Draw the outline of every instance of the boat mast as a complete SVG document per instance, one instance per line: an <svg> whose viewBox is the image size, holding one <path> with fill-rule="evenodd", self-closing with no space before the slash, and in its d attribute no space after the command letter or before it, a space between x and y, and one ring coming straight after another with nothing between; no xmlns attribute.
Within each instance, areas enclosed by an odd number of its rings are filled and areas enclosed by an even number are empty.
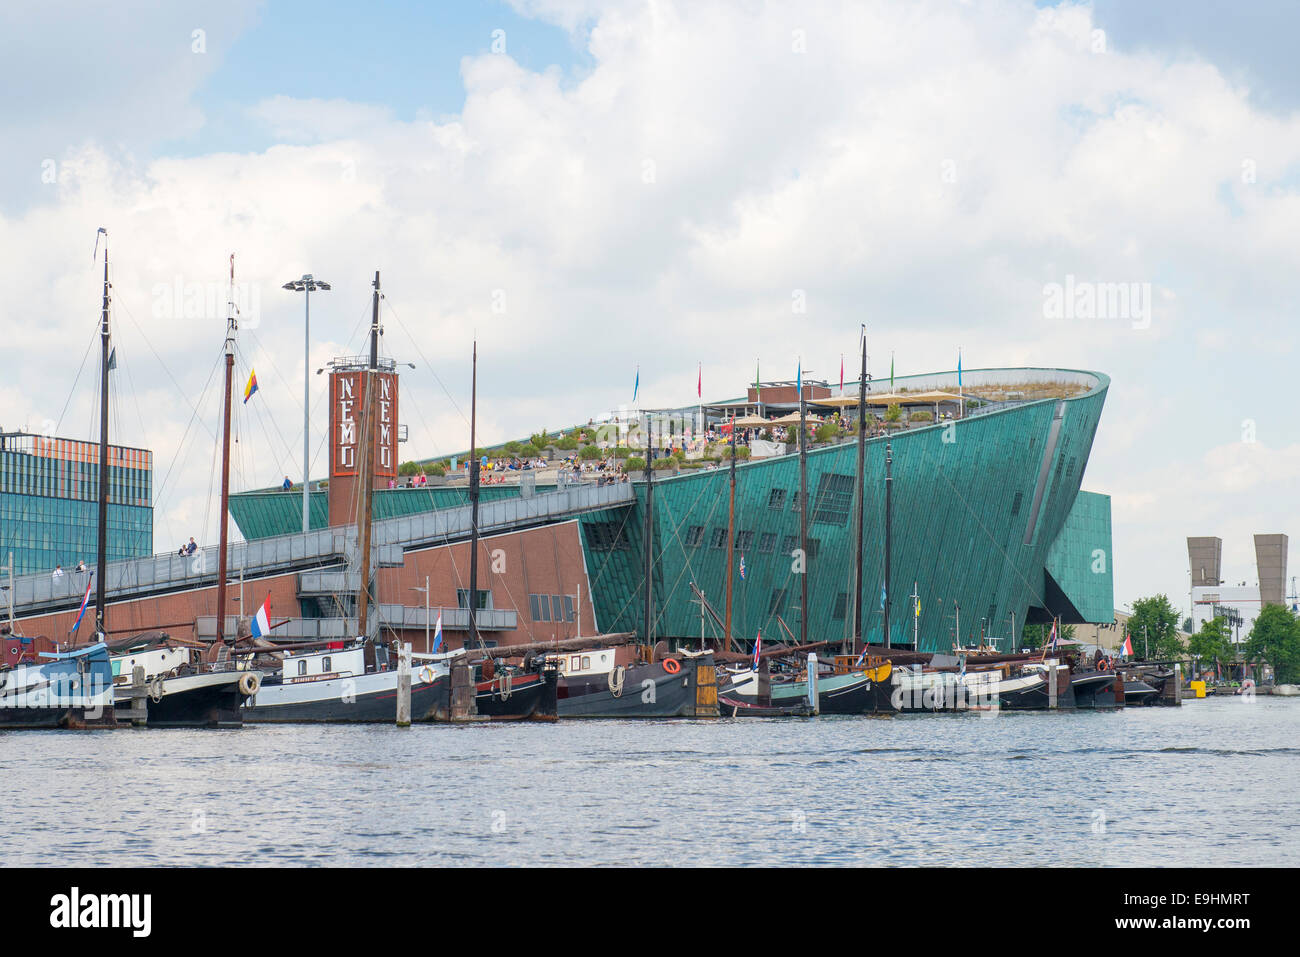
<svg viewBox="0 0 1300 957"><path fill-rule="evenodd" d="M890 587L891 567L891 499L892 477L892 443L886 442L885 506L884 606L884 631L885 647L891 647L890 609L892 598L892 591Z"/></svg>
<svg viewBox="0 0 1300 957"><path fill-rule="evenodd" d="M362 415L362 453L359 472L361 481L358 498L358 539L360 555L360 576L357 609L359 634L364 637L368 635L368 613L372 503L373 495L373 448L372 435L374 387L378 362L379 308L381 291L380 274L377 269L373 283L372 318L369 363L365 378L364 407Z"/></svg>
<svg viewBox="0 0 1300 957"><path fill-rule="evenodd" d="M863 633L863 571L865 496L865 438L866 416L867 360L866 350L865 325L863 323L861 337L861 366L858 401L857 468L857 493L855 575L855 614L853 643L850 653L857 654L860 650L859 645L864 644Z"/></svg>
<svg viewBox="0 0 1300 957"><path fill-rule="evenodd" d="M806 404L800 373L799 386L800 426L799 439L800 489L800 550L802 558L800 634L800 645L807 645L808 573L807 530L807 518L809 507L807 492L807 476L806 471L807 455Z"/></svg>
<svg viewBox="0 0 1300 957"><path fill-rule="evenodd" d="M230 255L230 298L228 302L227 334L224 347L225 355L223 414L222 463L219 529L218 579L216 598L216 638L214 649L224 641L224 622L227 587L228 511L229 493L231 393L233 383L234 339L237 328L236 309L234 302L234 254Z"/></svg>
<svg viewBox="0 0 1300 957"><path fill-rule="evenodd" d="M732 647L732 624L734 557L734 528L736 481L736 436L735 417L733 413L732 419L729 505L727 551L727 572L726 577L724 650L730 651Z"/></svg>
<svg viewBox="0 0 1300 957"><path fill-rule="evenodd" d="M109 313L110 299L109 260L106 230L101 227L97 232L105 236L105 247L101 326L100 433L99 440L97 552L96 589L96 640L107 634L106 624L107 517L110 481L108 439L109 417L109 393L108 370L110 354L110 334Z"/></svg>
<svg viewBox="0 0 1300 957"><path fill-rule="evenodd" d="M471 647L480 643L476 617L479 536L478 522L479 504L479 461L476 446L476 388L477 348L475 339L473 344L472 365L471 434L470 453L470 483L469 492L471 511L471 557L469 583L468 613L469 631L466 647Z"/></svg>
<svg viewBox="0 0 1300 957"><path fill-rule="evenodd" d="M652 544L653 522L653 470L652 466L653 444L649 415L646 415L646 444L645 472L646 488L646 512L643 549L645 602L643 627L647 648L653 648L652 631L653 600L652 595Z"/></svg>

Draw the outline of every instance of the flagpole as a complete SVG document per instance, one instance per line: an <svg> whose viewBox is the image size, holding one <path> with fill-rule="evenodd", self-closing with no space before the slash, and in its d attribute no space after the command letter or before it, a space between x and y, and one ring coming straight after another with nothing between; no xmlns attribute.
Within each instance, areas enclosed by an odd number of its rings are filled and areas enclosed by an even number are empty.
<svg viewBox="0 0 1300 957"><path fill-rule="evenodd" d="M801 590L800 644L807 645L808 585L807 518L809 507L807 493L807 481L806 468L807 460L806 405L802 385L801 364L800 360L798 383L800 416L799 446L800 466L800 549L802 561Z"/></svg>
<svg viewBox="0 0 1300 957"><path fill-rule="evenodd" d="M730 478L727 553L727 566L725 608L725 650L730 651L732 646L733 577L734 555L734 526L736 479L736 438L735 417L733 412L731 443Z"/></svg>
<svg viewBox="0 0 1300 957"><path fill-rule="evenodd" d="M230 300L228 304L228 314L227 336L225 342L225 365L223 407L222 469L220 503L220 525L216 603L216 641L213 646L214 650L224 642L224 622L227 588L228 511L229 491L231 397L234 360L234 340L237 324L234 301L234 254L230 258Z"/></svg>
<svg viewBox="0 0 1300 957"><path fill-rule="evenodd" d="M884 636L886 649L891 647L890 606L892 600L890 584L891 570L891 525L892 453L892 443L886 442L885 495L885 545L884 568L885 575Z"/></svg>
<svg viewBox="0 0 1300 957"><path fill-rule="evenodd" d="M864 536L865 498L865 452L867 357L866 352L865 327L863 323L861 338L861 368L859 384L858 409L857 458L857 508L856 512L857 536L855 562L855 600L854 643L851 651L856 654L860 651L859 645L866 646L863 631L863 565L865 545Z"/></svg>

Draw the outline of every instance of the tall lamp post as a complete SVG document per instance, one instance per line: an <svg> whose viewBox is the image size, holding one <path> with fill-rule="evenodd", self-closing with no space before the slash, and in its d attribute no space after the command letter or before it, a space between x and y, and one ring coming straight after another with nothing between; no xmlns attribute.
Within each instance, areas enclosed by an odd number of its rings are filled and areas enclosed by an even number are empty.
<svg viewBox="0 0 1300 957"><path fill-rule="evenodd" d="M309 508L310 488L309 477L310 455L309 414L309 390L310 302L310 292L319 290L328 291L332 288L327 282L315 280L311 274L305 274L301 279L285 283L282 288L286 290L305 293L304 362L304 438L302 482L303 488L302 511L302 531L306 534L310 529L310 515Z"/></svg>
<svg viewBox="0 0 1300 957"><path fill-rule="evenodd" d="M416 586L412 586L411 590L423 593L425 598L425 626L426 640L425 653L431 653L429 626L430 602L429 576L426 576L426 583L424 587Z"/></svg>

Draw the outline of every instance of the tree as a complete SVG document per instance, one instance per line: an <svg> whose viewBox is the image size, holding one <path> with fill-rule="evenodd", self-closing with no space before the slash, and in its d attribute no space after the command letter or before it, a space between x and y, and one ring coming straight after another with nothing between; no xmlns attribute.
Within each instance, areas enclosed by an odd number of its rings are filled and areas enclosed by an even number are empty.
<svg viewBox="0 0 1300 957"><path fill-rule="evenodd" d="M1187 651L1196 659L1202 661L1229 661L1233 659L1234 653L1226 620L1221 615L1205 622L1200 631L1189 637Z"/></svg>
<svg viewBox="0 0 1300 957"><path fill-rule="evenodd" d="M1255 621L1244 645L1244 654L1247 660L1255 662L1263 661L1272 666L1277 683L1300 683L1300 620L1283 605L1264 605Z"/></svg>
<svg viewBox="0 0 1300 957"><path fill-rule="evenodd" d="M1186 652L1182 642L1178 635L1179 614L1163 593L1135 601L1132 606L1133 612L1126 627L1131 640L1135 656L1157 659L1181 658Z"/></svg>
<svg viewBox="0 0 1300 957"><path fill-rule="evenodd" d="M894 403L887 407L884 417L885 421L891 424L899 422L902 417L902 409L900 404Z"/></svg>

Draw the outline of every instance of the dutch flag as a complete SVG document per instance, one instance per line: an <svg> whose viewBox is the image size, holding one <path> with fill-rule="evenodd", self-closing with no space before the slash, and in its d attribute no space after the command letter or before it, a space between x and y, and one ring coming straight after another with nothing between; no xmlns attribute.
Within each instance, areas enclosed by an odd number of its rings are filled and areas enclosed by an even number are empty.
<svg viewBox="0 0 1300 957"><path fill-rule="evenodd" d="M754 650L753 663L753 668L756 672L759 668L761 648L761 628L757 633L757 638Z"/></svg>
<svg viewBox="0 0 1300 957"><path fill-rule="evenodd" d="M437 652L441 646L443 638L442 623L442 612L440 607L436 621L433 645L431 652Z"/></svg>
<svg viewBox="0 0 1300 957"><path fill-rule="evenodd" d="M263 637L269 634L270 630L269 615L269 603L270 597L268 592L268 596L251 621L250 628L252 637Z"/></svg>
<svg viewBox="0 0 1300 957"><path fill-rule="evenodd" d="M85 594L81 603L76 621L70 632L75 633L78 629L88 605L93 579L93 575L88 582Z"/></svg>

